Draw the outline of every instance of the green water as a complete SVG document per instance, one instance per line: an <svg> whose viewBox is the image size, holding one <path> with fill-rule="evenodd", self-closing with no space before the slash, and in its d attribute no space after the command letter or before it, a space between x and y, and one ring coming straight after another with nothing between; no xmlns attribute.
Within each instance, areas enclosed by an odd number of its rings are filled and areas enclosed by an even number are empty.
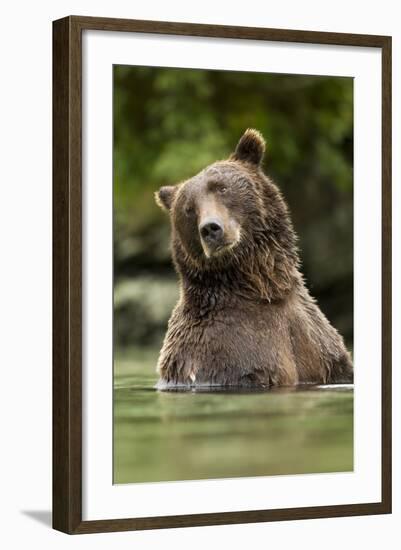
<svg viewBox="0 0 401 550"><path fill-rule="evenodd" d="M182 480L348 471L353 470L353 390L351 386L314 386L278 389L261 392L193 392L161 392L152 388L157 380L155 373L157 351L135 350L116 357L114 369L114 483L123 483Z"/></svg>

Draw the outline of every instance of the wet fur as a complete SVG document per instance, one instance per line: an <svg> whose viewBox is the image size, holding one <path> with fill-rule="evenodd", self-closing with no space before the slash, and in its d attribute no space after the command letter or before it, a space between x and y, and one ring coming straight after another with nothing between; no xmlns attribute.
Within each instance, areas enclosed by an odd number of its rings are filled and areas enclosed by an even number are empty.
<svg viewBox="0 0 401 550"><path fill-rule="evenodd" d="M159 190L158 203L170 212L172 229L172 250L174 263L180 280L180 299L171 316L158 364L159 387L208 385L263 386L293 385L300 383L344 383L353 381L352 362L342 338L322 313L306 288L300 269L296 238L285 201L277 187L263 172L260 166L264 150L264 139L255 131L247 132L239 143L235 152L228 160L215 163L188 182ZM237 212L241 223L241 237L239 245L210 261L201 252L198 239L183 213L191 189L197 189L210 180L228 182L237 190L228 207L233 213Z"/></svg>

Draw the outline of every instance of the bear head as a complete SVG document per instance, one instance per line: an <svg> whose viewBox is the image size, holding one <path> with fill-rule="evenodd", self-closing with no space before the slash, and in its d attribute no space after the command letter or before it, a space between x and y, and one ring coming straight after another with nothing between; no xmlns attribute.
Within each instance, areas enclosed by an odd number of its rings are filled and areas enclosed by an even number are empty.
<svg viewBox="0 0 401 550"><path fill-rule="evenodd" d="M262 163L265 151L265 142L261 134L255 130L249 128L241 137L234 151L227 160L215 162L193 177L175 186L163 186L155 194L157 204L170 215L172 230L172 249L174 262L179 273L185 279L205 285L204 274L208 273L208 283L224 278L225 284L235 279L236 287L257 292L258 296L270 301L289 288L297 277L298 257L296 247L296 239L289 216L287 207L278 188L263 172Z"/></svg>

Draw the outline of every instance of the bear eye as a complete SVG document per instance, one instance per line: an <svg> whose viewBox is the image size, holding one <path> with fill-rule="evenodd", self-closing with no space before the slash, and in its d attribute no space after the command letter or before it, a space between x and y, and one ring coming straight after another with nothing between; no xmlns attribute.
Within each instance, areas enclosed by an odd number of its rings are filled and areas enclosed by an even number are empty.
<svg viewBox="0 0 401 550"><path fill-rule="evenodd" d="M186 206L184 210L185 211L185 215L188 216L188 217L193 215L194 213L194 207L192 206Z"/></svg>

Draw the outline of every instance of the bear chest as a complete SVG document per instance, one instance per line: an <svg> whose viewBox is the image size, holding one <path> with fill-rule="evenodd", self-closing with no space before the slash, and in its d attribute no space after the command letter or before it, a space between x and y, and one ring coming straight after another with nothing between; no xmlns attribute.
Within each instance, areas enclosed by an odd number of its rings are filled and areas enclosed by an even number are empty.
<svg viewBox="0 0 401 550"><path fill-rule="evenodd" d="M226 308L219 311L214 311L205 316L187 315L177 312L172 321L166 345L171 353L169 358L170 374L178 382L197 385L251 385L270 384L279 366L291 362L291 344L282 309L269 305L258 307L252 304L251 307Z"/></svg>

